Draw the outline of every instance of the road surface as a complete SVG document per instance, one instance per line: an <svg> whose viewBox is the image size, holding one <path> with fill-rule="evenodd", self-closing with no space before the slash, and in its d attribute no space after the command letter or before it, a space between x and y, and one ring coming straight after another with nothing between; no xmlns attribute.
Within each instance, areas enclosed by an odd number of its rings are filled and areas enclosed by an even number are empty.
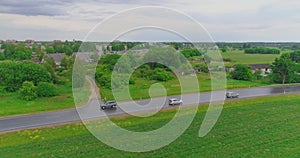
<svg viewBox="0 0 300 158"><path fill-rule="evenodd" d="M162 108L166 108L169 107L165 98L154 98L151 100L147 100L137 101L138 104L144 105L148 103L151 106L140 106L144 108L130 108L129 104L133 104L133 102L128 102L120 103L118 108L115 110L111 110L103 111L99 110L99 100L91 100L87 106L80 107L72 109L34 114L6 117L0 118L0 133L5 132L27 129L52 125L68 123L81 121L81 119L89 119L105 117L105 115L110 116L122 115L126 114L123 109L125 108L120 109L120 107L129 107L129 112L135 112L158 111ZM262 87L243 89L238 89L233 91L240 93L240 98L245 98L263 96L267 96L288 93L300 93L300 86L288 86L284 88L282 87ZM203 93L189 94L183 95L183 100L184 104L182 106L192 105L206 103L210 101L211 97L211 92L205 92ZM196 103L194 98L200 97L200 99ZM167 99L170 98L177 96L167 97Z"/></svg>

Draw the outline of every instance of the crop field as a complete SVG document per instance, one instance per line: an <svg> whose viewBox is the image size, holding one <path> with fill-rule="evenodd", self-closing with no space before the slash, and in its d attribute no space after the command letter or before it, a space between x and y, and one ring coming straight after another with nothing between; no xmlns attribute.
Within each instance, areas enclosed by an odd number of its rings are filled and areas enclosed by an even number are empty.
<svg viewBox="0 0 300 158"><path fill-rule="evenodd" d="M241 100L240 99L227 101L218 122L209 134L202 138L198 137L198 132L206 111L207 105L199 106L197 114L193 122L183 135L167 146L154 151L142 153L133 153L117 150L100 142L88 132L86 128L80 123L60 126L6 133L0 135L0 158L13 157L298 157L300 153L300 134L299 130L300 120L300 110L299 106L300 100L300 94L291 94L282 96L284 95L266 97L252 98ZM113 118L112 120L119 125L127 129L135 131L149 131L161 127L174 116L176 109L169 109L147 118L125 117Z"/></svg>

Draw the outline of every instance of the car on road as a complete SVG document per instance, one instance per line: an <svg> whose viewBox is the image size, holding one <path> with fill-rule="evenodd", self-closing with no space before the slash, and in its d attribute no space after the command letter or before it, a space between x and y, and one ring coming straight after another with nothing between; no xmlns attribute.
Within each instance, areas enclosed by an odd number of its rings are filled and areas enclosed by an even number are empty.
<svg viewBox="0 0 300 158"><path fill-rule="evenodd" d="M175 98L171 98L173 99L169 99L169 105L179 105L183 104L183 101L181 99Z"/></svg>
<svg viewBox="0 0 300 158"><path fill-rule="evenodd" d="M100 107L102 110L111 109L116 109L117 105L116 101L108 101L100 105Z"/></svg>
<svg viewBox="0 0 300 158"><path fill-rule="evenodd" d="M239 96L240 95L236 92L227 92L226 94L226 98L238 98Z"/></svg>

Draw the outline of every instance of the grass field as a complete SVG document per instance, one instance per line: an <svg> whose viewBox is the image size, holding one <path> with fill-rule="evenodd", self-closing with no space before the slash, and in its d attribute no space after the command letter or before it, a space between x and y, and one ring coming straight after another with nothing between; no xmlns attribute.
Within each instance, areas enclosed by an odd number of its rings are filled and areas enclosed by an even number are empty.
<svg viewBox="0 0 300 158"><path fill-rule="evenodd" d="M243 64L272 64L270 63L274 62L275 58L277 58L281 55L275 54L245 54L244 51L240 50L232 50L234 51L229 51L225 53L222 53L223 58L229 58L233 61L229 63L225 63L226 65ZM284 53L286 52L281 52Z"/></svg>
<svg viewBox="0 0 300 158"><path fill-rule="evenodd" d="M46 98L39 98L33 101L25 101L21 99L19 94L17 93L10 93L6 92L2 89L1 91L0 89L0 117L11 115L19 114L23 114L35 112L39 112L53 110L68 108L74 107L74 103L72 93L72 88L69 86L59 86L58 89L60 95L58 96Z"/></svg>
<svg viewBox="0 0 300 158"><path fill-rule="evenodd" d="M90 134L82 124L76 124L40 129L27 130L0 135L0 158L13 157L298 157L300 153L300 134L299 129L300 121L300 110L299 106L300 98L300 94L294 94L292 95L264 97L240 100L233 100L226 103L222 113L217 123L210 133L202 138L197 137L201 121L203 120L207 106L200 106L197 114L193 122L184 134L172 143L165 147L154 151L143 153L132 153L120 151L107 146L99 141ZM170 120L176 111L172 109L167 111L161 112L154 117L144 118L136 118L132 117L118 118L113 119L113 121L125 128L136 131L146 131L160 127Z"/></svg>
<svg viewBox="0 0 300 158"><path fill-rule="evenodd" d="M166 82L156 82L141 78L137 78L134 85L130 85L130 89L131 97L135 100L141 99L145 99L149 98L149 89L153 83L159 83L163 85L166 89L167 93L168 96L180 94L181 90L180 85L178 79L173 79ZM239 80L227 79L227 89L241 88L245 88L261 86L264 86L268 84L266 84L258 82L244 81ZM200 92L204 92L211 91L211 82L210 75L206 73L197 73L198 80L200 88ZM104 88L100 88L100 93L102 98L108 100L114 100L111 89ZM187 93L195 93L195 85L193 85L189 84L188 79L183 80L188 83L188 86L190 86L190 91L187 91ZM153 95L155 96L153 97L159 97L161 93L157 93ZM122 95L127 92L125 90L124 92L120 92L120 95L124 96L126 95ZM129 100L124 97L120 100Z"/></svg>
<svg viewBox="0 0 300 158"><path fill-rule="evenodd" d="M60 110L69 108L73 108L75 107L72 90L72 86L71 83L67 83L69 84L57 86L58 93L59 95L58 96L50 97L44 97L36 98L38 99L32 101L28 101L22 100L19 93L18 92L10 93L6 92L3 88L0 87L0 117L15 115L34 113L41 112L56 110ZM80 105L86 105L87 102L90 94L90 89L80 90L79 94L85 97L82 97L87 99L85 100L77 100L77 104ZM88 85L88 82L84 83Z"/></svg>

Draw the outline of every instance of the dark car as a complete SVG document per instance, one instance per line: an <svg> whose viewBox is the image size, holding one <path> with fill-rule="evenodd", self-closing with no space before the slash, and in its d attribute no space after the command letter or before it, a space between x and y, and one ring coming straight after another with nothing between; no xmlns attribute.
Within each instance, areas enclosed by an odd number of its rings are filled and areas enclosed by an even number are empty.
<svg viewBox="0 0 300 158"><path fill-rule="evenodd" d="M100 108L103 110L110 109L114 109L118 106L117 105L116 101L108 101L100 105Z"/></svg>
<svg viewBox="0 0 300 158"><path fill-rule="evenodd" d="M240 95L236 92L227 92L226 95L227 98L238 98L239 96Z"/></svg>

